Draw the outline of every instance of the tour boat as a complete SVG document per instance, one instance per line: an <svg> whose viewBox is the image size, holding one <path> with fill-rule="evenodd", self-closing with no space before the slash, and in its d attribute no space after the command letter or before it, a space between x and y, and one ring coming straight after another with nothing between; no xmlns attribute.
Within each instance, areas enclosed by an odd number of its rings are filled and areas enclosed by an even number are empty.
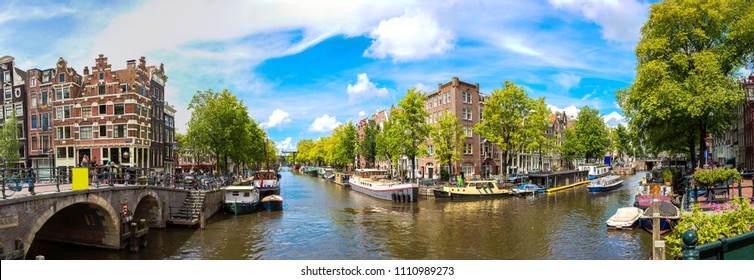
<svg viewBox="0 0 754 280"><path fill-rule="evenodd" d="M624 207L618 209L616 213L606 221L607 229L626 230L631 230L635 228L639 223L639 219L643 213L642 209L635 207Z"/></svg>
<svg viewBox="0 0 754 280"><path fill-rule="evenodd" d="M655 213L659 213L660 229L660 234L664 234L670 232L675 224L680 220L680 211L678 207L669 202L665 201L658 201L658 207L656 208L651 205L644 212L640 218L642 228L646 230L651 233L653 232L653 218Z"/></svg>
<svg viewBox="0 0 754 280"><path fill-rule="evenodd" d="M453 199L476 198L483 198L492 197L507 196L511 194L511 190L505 189L498 185L496 181L485 181L482 180L478 181L469 181L464 184L464 186L459 186L455 185L445 186L441 189L437 189L433 190L435 198L445 199L446 198Z"/></svg>
<svg viewBox="0 0 754 280"><path fill-rule="evenodd" d="M524 183L516 187L511 189L511 193L515 195L520 195L531 194L540 193L544 192L544 188L540 187L535 184L531 183Z"/></svg>
<svg viewBox="0 0 754 280"><path fill-rule="evenodd" d="M589 180L593 180L597 178L603 177L609 174L611 168L608 166L604 166L600 167L592 165L585 165L581 166L578 166L578 170L581 171L588 171L588 178Z"/></svg>
<svg viewBox="0 0 754 280"><path fill-rule="evenodd" d="M527 181L536 185L544 189L544 192L550 193L571 188L589 184L588 175L588 171L582 170L563 170L561 171L542 173L529 173Z"/></svg>
<svg viewBox="0 0 754 280"><path fill-rule="evenodd" d="M225 188L225 193L223 207L228 211L234 214L241 214L253 212L256 208L259 201L259 190L254 186L229 186Z"/></svg>
<svg viewBox="0 0 754 280"><path fill-rule="evenodd" d="M375 169L357 169L354 174L349 179L349 183L353 190L363 193L376 198L398 202L413 202L418 200L418 187L410 183L404 183L397 181L387 179L387 171Z"/></svg>
<svg viewBox="0 0 754 280"><path fill-rule="evenodd" d="M259 202L263 208L269 211L273 211L282 209L283 205L283 198L279 195L270 195L263 197Z"/></svg>
<svg viewBox="0 0 754 280"><path fill-rule="evenodd" d="M647 209L651 204L652 200L656 199L667 202L672 202L673 195L672 192L672 187L655 183L648 184L644 184L639 187L639 193L635 196L634 207L637 207L641 209Z"/></svg>
<svg viewBox="0 0 754 280"><path fill-rule="evenodd" d="M587 187L590 192L604 192L609 191L622 186L623 182L620 176L615 175L611 175L605 177L599 178L592 181Z"/></svg>
<svg viewBox="0 0 754 280"><path fill-rule="evenodd" d="M280 195L280 181L281 177L280 174L272 170L261 170L256 172L255 172L253 181L252 185L258 188L260 192L260 196L263 197L270 195Z"/></svg>

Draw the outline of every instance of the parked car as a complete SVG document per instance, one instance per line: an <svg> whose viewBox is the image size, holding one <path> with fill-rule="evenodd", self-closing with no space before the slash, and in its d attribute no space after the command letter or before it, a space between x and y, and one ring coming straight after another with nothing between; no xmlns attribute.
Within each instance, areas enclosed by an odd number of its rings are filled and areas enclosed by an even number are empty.
<svg viewBox="0 0 754 280"><path fill-rule="evenodd" d="M528 176L516 173L514 173L507 178L507 182L510 183L522 183Z"/></svg>

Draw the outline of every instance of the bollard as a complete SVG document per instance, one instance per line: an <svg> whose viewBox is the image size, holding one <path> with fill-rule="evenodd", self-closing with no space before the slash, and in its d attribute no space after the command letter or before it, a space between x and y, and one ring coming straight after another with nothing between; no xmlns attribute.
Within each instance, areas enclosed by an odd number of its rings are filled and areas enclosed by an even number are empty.
<svg viewBox="0 0 754 280"><path fill-rule="evenodd" d="M36 260L45 260L45 257L42 255L37 255L36 258Z"/></svg>
<svg viewBox="0 0 754 280"><path fill-rule="evenodd" d="M129 242L131 252L138 252L139 246L138 241L136 237L137 227L137 223L135 222L131 222L130 225L130 230L131 234Z"/></svg>
<svg viewBox="0 0 754 280"><path fill-rule="evenodd" d="M656 210L653 214L652 219L653 227L652 231L653 239L652 237L653 243L653 260L664 260L665 258L664 250L665 246L664 241L661 236L660 231L660 219L659 204L659 200L655 199L652 202L652 208Z"/></svg>
<svg viewBox="0 0 754 280"><path fill-rule="evenodd" d="M683 246L682 257L685 260L700 260L699 251L695 248L698 241L698 236L695 230L686 230L682 235Z"/></svg>

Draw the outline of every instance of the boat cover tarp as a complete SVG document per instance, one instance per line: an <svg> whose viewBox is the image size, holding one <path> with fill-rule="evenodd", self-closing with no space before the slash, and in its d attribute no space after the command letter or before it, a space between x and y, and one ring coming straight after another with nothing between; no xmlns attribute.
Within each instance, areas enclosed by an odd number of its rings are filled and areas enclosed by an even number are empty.
<svg viewBox="0 0 754 280"><path fill-rule="evenodd" d="M659 201L657 209L652 205L646 209L644 213L644 217L649 217L649 218L653 217L654 213L660 212L660 218L676 218L680 217L680 210L676 206L669 202L663 201Z"/></svg>

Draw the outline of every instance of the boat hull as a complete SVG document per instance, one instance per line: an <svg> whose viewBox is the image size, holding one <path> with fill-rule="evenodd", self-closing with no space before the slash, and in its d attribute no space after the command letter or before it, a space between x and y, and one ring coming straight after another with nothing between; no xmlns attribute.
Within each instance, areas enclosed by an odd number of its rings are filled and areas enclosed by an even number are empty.
<svg viewBox="0 0 754 280"><path fill-rule="evenodd" d="M257 209L257 203L251 202L227 202L223 204L224 209L232 214L236 215L241 214L245 214L253 212Z"/></svg>
<svg viewBox="0 0 754 280"><path fill-rule="evenodd" d="M377 198L390 201L397 202L417 202L419 194L418 187L394 188L396 189L378 190L369 188L360 185L353 182L349 182L352 189L361 193Z"/></svg>
<svg viewBox="0 0 754 280"><path fill-rule="evenodd" d="M274 211L281 210L283 207L283 198L278 195L270 195L261 199L259 203L260 207L266 210L270 211Z"/></svg>
<svg viewBox="0 0 754 280"><path fill-rule="evenodd" d="M433 190L434 196L437 199L450 199L454 200L469 199L492 198L497 197L510 196L511 194L507 192L493 193L492 192L488 193L463 193L449 192L445 190Z"/></svg>
<svg viewBox="0 0 754 280"><path fill-rule="evenodd" d="M668 233L673 230L673 225L678 223L679 219L660 218L660 234L662 235ZM642 218L640 224L641 222L641 227L645 230L651 233L653 233L653 222L651 218Z"/></svg>
<svg viewBox="0 0 754 280"><path fill-rule="evenodd" d="M613 190L618 188L622 186L624 184L621 182L619 183L607 186L593 186L591 185L587 186L589 192L605 192Z"/></svg>
<svg viewBox="0 0 754 280"><path fill-rule="evenodd" d="M640 222L638 219L633 222L633 223L626 225L614 225L608 224L607 227L608 229L613 230L632 230L636 228L639 224Z"/></svg>

